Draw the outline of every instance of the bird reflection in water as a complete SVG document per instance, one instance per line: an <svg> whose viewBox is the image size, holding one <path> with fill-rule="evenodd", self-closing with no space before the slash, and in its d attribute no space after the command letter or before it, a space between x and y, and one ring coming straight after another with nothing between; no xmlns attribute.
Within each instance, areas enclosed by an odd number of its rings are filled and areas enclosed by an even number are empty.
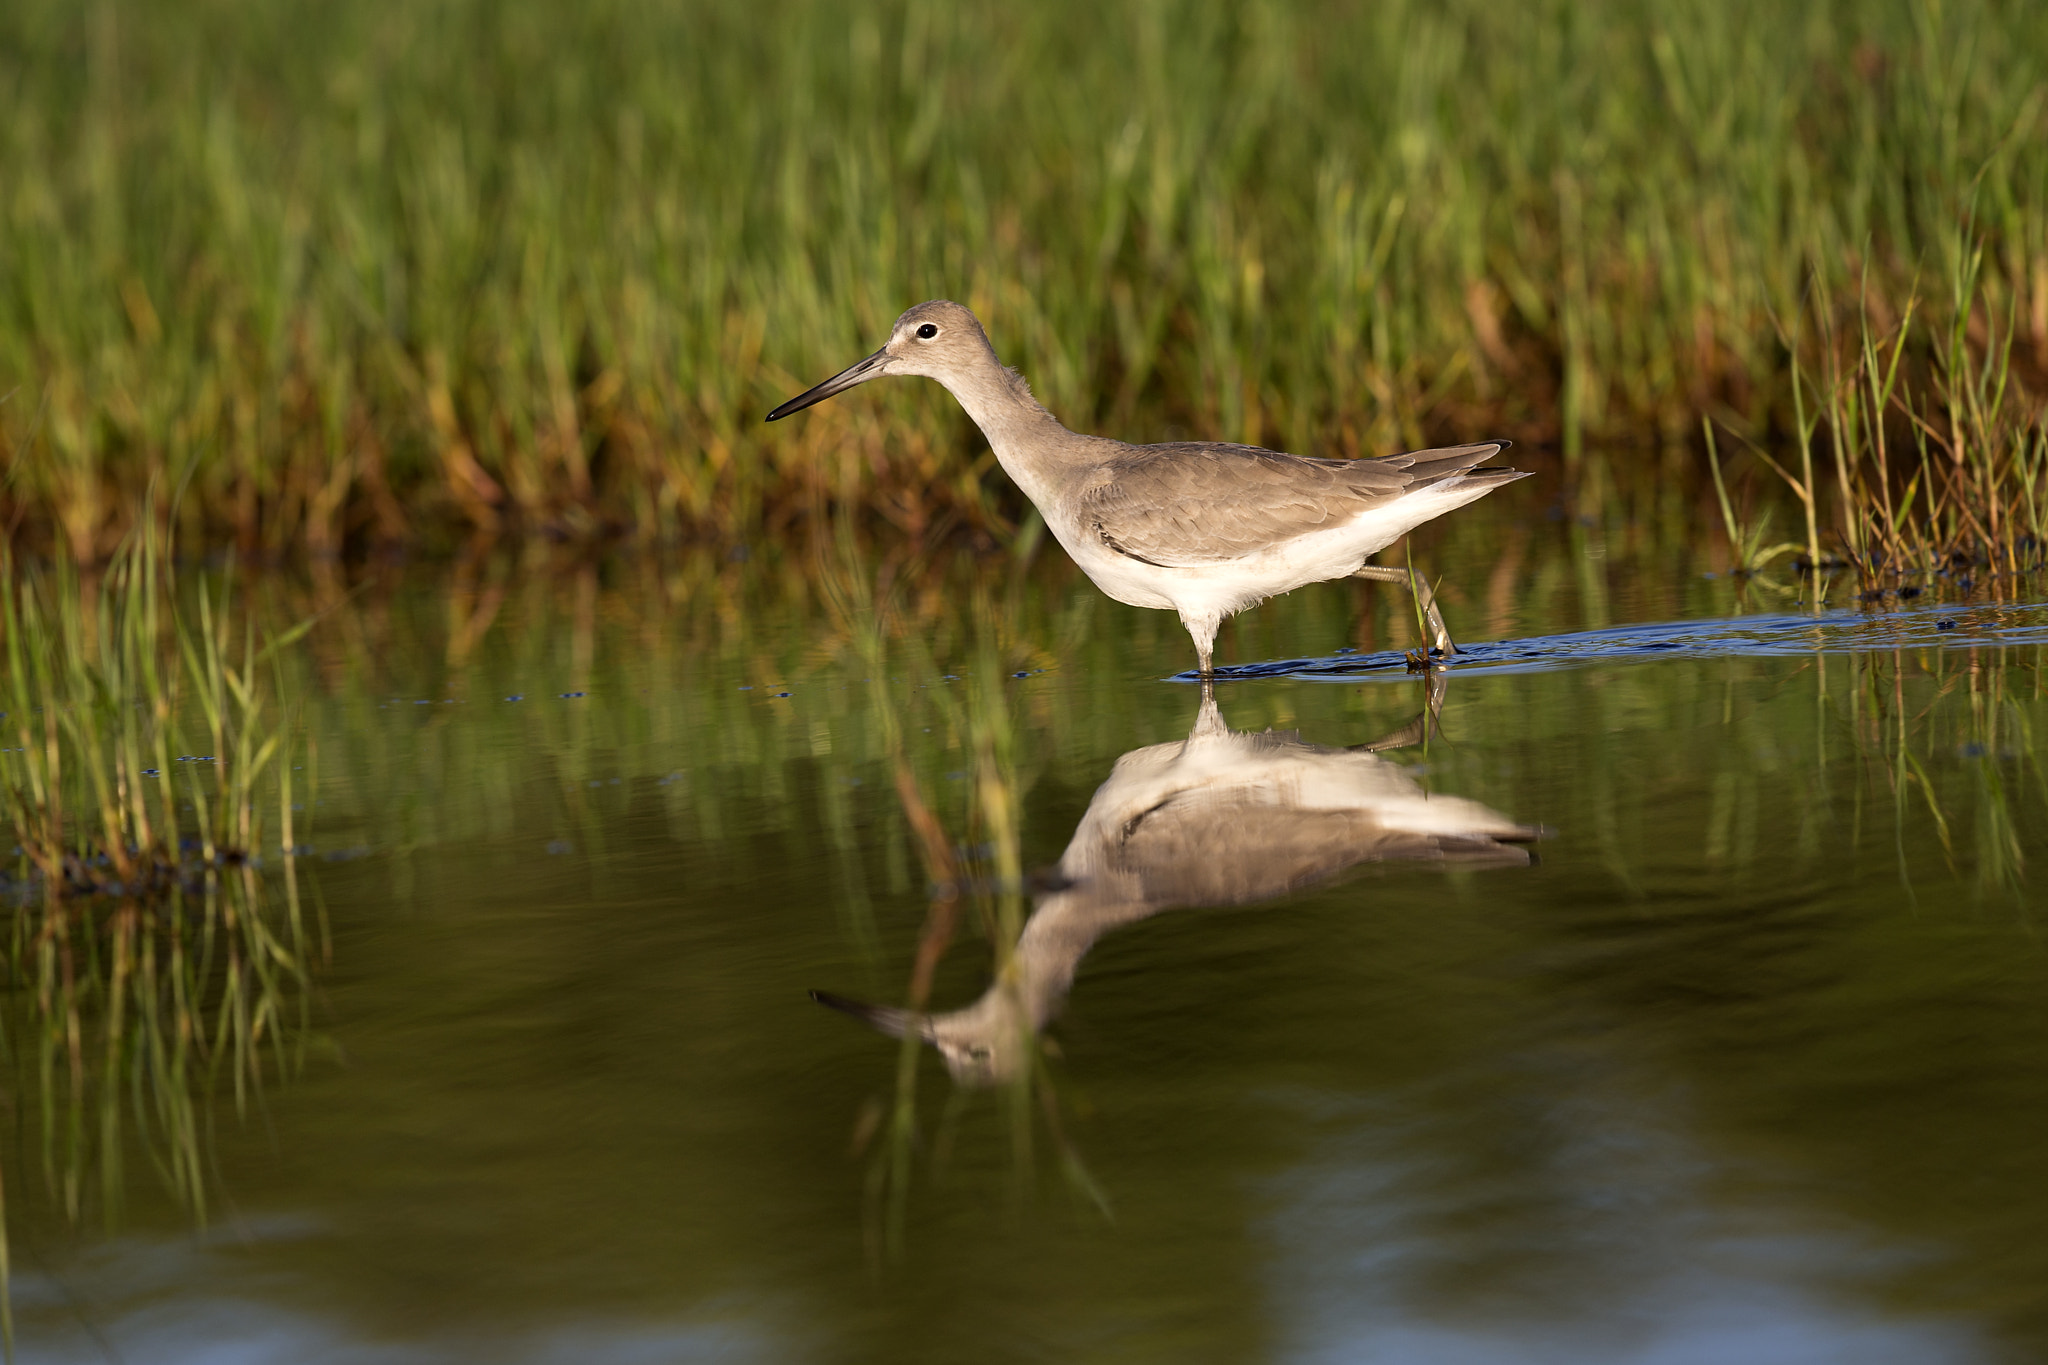
<svg viewBox="0 0 2048 1365"><path fill-rule="evenodd" d="M1428 793L1406 769L1380 754L1421 741L1441 705L1443 678L1432 678L1429 708L1410 725L1374 743L1337 749L1307 742L1293 732L1240 732L1226 726L1207 687L1189 738L1137 749L1119 758L1042 887L1002 977L979 999L962 1010L925 1014L812 991L817 1002L844 1011L895 1037L913 1033L939 1050L957 1081L981 1085L1013 1079L1026 1067L1037 1034L1058 1014L1081 959L1101 934L1171 908L1246 905L1282 896L1366 862L1412 861L1524 867L1533 860L1526 846L1542 832L1471 799Z"/></svg>

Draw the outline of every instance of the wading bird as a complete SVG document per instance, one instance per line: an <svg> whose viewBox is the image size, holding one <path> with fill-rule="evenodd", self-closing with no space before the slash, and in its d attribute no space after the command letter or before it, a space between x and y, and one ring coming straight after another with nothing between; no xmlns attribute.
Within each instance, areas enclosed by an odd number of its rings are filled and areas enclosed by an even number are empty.
<svg viewBox="0 0 2048 1365"><path fill-rule="evenodd" d="M1070 431L1035 400L1022 376L1001 364L974 314L956 302L924 302L901 314L882 349L767 414L776 421L860 383L889 374L935 378L956 397L983 433L1005 471L1035 504L1054 536L1095 584L1118 602L1176 611L1195 643L1201 675L1212 675L1214 639L1222 619L1303 584L1353 576L1411 585L1423 603L1435 648L1446 656L1456 651L1427 587L1400 568L1367 565L1367 559L1420 524L1527 475L1483 463L1507 445L1499 441L1356 460L1308 457L1232 443L1180 442L1140 446Z"/></svg>

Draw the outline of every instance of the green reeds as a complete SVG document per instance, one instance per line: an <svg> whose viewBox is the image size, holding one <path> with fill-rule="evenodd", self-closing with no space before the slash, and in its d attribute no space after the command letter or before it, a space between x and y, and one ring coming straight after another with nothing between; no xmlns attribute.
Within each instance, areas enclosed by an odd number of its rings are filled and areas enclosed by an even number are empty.
<svg viewBox="0 0 2048 1365"><path fill-rule="evenodd" d="M1017 509L954 408L913 384L880 386L769 429L757 420L775 402L870 349L900 307L938 294L961 298L1067 422L1143 441L1184 433L1346 455L1491 433L1563 443L1575 470L1603 444L1686 440L1702 413L1730 410L1761 443L1795 428L1793 388L1772 328L1804 295L1846 317L1866 298L1882 335L1953 261L1968 262L1961 294L1918 305L1942 363L1898 372L1899 399L1928 426L1927 462L2042 461L2041 444L2011 445L1994 401L2040 391L2048 354L2048 11L1994 0L1705 5L1692 0L1344 5L1165 3L974 8L911 0L850 8L813 1L353 4L22 0L0 11L0 244L0 526L36 546L95 563L143 519L177 517L182 540L275 557L525 530L562 537L752 535L848 505L918 541L961 527L1003 533ZM1922 484L1912 515L1965 522L1977 506ZM1895 484L1916 447L1893 433Z"/></svg>
<svg viewBox="0 0 2048 1365"><path fill-rule="evenodd" d="M1789 489L1805 515L1805 566L1816 575L1828 567L1851 568L1874 593L1912 577L1943 573L1968 582L1985 575L2008 578L2048 565L2048 408L2017 384L2018 318L2009 300L2003 310L1983 298L1983 247L1960 241L1954 247L1947 311L1938 313L1915 295L1887 318L1866 290L1852 311L1817 304L1810 341L1795 327L1786 340L1797 455L1797 472L1752 438L1749 447ZM1738 569L1750 568L1761 533L1742 533L1730 505L1710 424L1706 432L1709 458ZM1816 463L1832 463L1832 490Z"/></svg>
<svg viewBox="0 0 2048 1365"><path fill-rule="evenodd" d="M1801 547L1791 542L1780 542L1766 548L1763 543L1770 533L1771 514L1768 508L1753 522L1737 514L1729 495L1712 422L1703 418L1702 428L1709 466L1732 558L1731 570L1741 574L1754 573L1782 554L1795 552Z"/></svg>
<svg viewBox="0 0 2048 1365"><path fill-rule="evenodd" d="M243 1112L265 1079L295 1069L303 1026L305 923L294 866L301 747L275 675L277 650L301 631L258 637L253 620L233 627L226 601L201 588L181 600L165 553L147 529L96 579L83 580L67 563L36 572L0 550L0 632L5 638L0 801L12 857L0 880L0 914L6 915L7 1036L25 1110L39 1118L43 1181L69 1218L81 1218L94 1203L110 1220L120 1208L125 1155L139 1147L179 1199L204 1219L206 1095L225 1082Z"/></svg>

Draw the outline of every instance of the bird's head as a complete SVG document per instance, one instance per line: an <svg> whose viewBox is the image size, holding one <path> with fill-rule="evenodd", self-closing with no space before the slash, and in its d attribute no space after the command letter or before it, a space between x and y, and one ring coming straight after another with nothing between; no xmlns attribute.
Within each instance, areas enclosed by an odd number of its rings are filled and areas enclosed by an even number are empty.
<svg viewBox="0 0 2048 1365"><path fill-rule="evenodd" d="M867 380L888 374L932 377L957 390L957 384L979 368L987 366L994 356L981 325L969 309L945 299L918 304L897 318L887 343L878 351L831 378L775 408L766 416L769 421L779 420Z"/></svg>
<svg viewBox="0 0 2048 1365"><path fill-rule="evenodd" d="M821 991L810 991L813 1001L860 1019L881 1032L895 1037L914 1036L937 1049L956 1081L969 1086L992 1085L1016 1079L1027 1066L1035 1033L1014 992L998 984L972 1006L946 1014L928 1015L892 1007L872 1005Z"/></svg>

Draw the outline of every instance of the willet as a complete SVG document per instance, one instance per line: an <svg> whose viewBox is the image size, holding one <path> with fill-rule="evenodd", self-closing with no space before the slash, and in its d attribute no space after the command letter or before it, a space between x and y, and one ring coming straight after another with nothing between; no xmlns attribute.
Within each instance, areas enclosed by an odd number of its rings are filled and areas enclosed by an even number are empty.
<svg viewBox="0 0 2048 1365"><path fill-rule="evenodd" d="M1526 866L1533 860L1525 845L1545 833L1469 798L1426 792L1406 768L1380 757L1380 751L1419 741L1432 713L1375 743L1338 750L1303 741L1296 733L1231 731L1206 688L1189 738L1123 754L1092 799L1015 946L1010 970L977 1001L959 1010L927 1015L814 991L811 997L895 1036L914 1034L938 1049L957 1080L982 1084L1014 1078L1029 1057L1028 1044L1058 1013L1084 954L1106 932L1171 908L1254 904L1296 891L1366 862L1414 861L1485 866Z"/></svg>
<svg viewBox="0 0 2048 1365"><path fill-rule="evenodd" d="M1446 656L1456 651L1427 586L1401 568L1367 565L1367 559L1419 525L1526 474L1483 464L1508 444L1498 441L1357 460L1308 457L1226 442L1180 442L1140 446L1070 431L1036 401L1022 376L1001 364L971 310L940 299L903 312L882 349L767 414L776 421L862 382L889 374L933 377L954 395L982 431L1005 471L1035 504L1054 536L1097 586L1121 603L1176 611L1195 643L1201 675L1213 674L1213 641L1222 619L1303 584L1353 576L1411 585L1423 605L1436 649Z"/></svg>

